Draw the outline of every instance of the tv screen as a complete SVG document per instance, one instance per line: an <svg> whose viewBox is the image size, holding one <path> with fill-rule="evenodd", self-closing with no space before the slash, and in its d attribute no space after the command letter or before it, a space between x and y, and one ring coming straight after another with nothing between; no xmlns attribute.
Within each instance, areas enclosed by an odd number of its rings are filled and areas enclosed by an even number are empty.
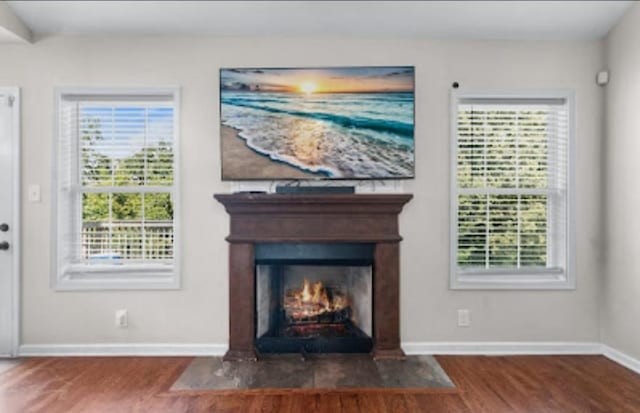
<svg viewBox="0 0 640 413"><path fill-rule="evenodd" d="M226 68L220 70L221 159L223 180L360 179L389 179L412 178L414 174L414 67L402 66L385 67L279 68Z"/></svg>

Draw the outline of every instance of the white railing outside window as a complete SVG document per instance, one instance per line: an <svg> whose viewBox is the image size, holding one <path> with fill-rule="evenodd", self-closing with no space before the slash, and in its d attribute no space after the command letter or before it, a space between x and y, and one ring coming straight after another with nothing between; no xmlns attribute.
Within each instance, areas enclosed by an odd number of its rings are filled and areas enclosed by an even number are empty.
<svg viewBox="0 0 640 413"><path fill-rule="evenodd" d="M88 262L100 263L106 260L119 260L123 262L137 260L160 260L170 262L173 258L173 221L158 221L145 223L139 222L117 222L109 223L84 221L82 231L82 258ZM140 234L143 229L147 232L143 238Z"/></svg>

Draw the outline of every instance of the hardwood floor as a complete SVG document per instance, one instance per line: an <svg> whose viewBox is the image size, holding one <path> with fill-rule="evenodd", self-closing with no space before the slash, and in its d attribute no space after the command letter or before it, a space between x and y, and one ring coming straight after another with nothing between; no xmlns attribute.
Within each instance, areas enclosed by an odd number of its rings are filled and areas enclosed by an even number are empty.
<svg viewBox="0 0 640 413"><path fill-rule="evenodd" d="M396 390L285 391L249 391L218 393L207 391L168 392L169 388L190 362L190 358L40 358L29 359L0 375L0 413L24 412L91 412L101 413L148 412L280 412L285 413L340 412L395 413L404 412L519 413L572 412L640 413L640 376L600 356L518 356L514 357L442 356L436 358L458 387L453 390L400 391Z"/></svg>

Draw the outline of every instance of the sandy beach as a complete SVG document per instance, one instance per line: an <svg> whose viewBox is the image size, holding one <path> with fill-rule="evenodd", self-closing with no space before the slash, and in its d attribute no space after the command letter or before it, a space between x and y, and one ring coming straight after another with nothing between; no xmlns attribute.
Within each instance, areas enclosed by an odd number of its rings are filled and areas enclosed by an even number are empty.
<svg viewBox="0 0 640 413"><path fill-rule="evenodd" d="M231 180L254 179L314 179L323 178L325 175L306 172L289 165L271 160L269 157L259 154L247 146L244 139L239 136L237 129L222 125L221 130L222 169L223 179Z"/></svg>

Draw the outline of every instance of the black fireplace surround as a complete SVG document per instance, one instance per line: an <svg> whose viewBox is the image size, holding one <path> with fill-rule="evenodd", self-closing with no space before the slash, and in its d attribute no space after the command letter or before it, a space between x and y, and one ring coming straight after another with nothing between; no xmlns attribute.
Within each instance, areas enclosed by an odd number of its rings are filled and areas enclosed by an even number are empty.
<svg viewBox="0 0 640 413"><path fill-rule="evenodd" d="M366 243L257 243L255 247L256 347L260 353L368 353L373 349L373 274L374 244Z"/></svg>

